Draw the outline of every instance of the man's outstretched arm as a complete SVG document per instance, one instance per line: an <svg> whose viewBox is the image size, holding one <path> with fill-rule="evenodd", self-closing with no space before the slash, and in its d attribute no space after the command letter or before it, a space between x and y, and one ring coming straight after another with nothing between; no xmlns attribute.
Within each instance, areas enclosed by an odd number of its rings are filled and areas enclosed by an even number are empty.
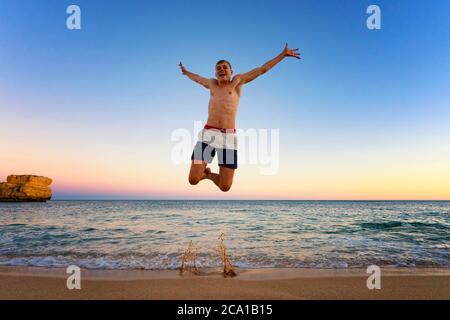
<svg viewBox="0 0 450 320"><path fill-rule="evenodd" d="M301 60L298 50L300 49L289 49L287 42L285 47L281 53L271 60L267 62L263 65L248 72L243 74L237 75L235 76L240 78L242 84L248 83L265 73L271 69L286 57L293 57Z"/></svg>
<svg viewBox="0 0 450 320"><path fill-rule="evenodd" d="M205 78L198 75L194 73L187 71L187 69L183 66L181 62L180 61L179 65L182 72L185 75L190 79L198 83L208 89L210 89L210 79Z"/></svg>

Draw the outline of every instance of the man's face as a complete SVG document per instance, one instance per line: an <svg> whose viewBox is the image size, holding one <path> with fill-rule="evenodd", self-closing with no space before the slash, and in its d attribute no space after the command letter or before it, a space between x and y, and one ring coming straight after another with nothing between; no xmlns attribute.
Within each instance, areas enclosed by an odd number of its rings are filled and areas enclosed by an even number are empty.
<svg viewBox="0 0 450 320"><path fill-rule="evenodd" d="M232 71L230 67L227 62L223 62L221 63L216 65L216 77L218 81L228 81L230 80L232 75Z"/></svg>

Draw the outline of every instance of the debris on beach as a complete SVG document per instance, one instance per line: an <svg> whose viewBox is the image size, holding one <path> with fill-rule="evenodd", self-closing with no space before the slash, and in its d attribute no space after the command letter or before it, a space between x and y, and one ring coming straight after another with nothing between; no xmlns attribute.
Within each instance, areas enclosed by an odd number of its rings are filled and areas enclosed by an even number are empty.
<svg viewBox="0 0 450 320"><path fill-rule="evenodd" d="M188 246L188 247L181 258L181 265L179 269L179 273L181 276L185 272L190 272L196 275L199 275L200 273L196 265L196 261L197 251L191 239Z"/></svg>
<svg viewBox="0 0 450 320"><path fill-rule="evenodd" d="M226 277L233 277L237 275L232 266L227 254L226 249L224 243L225 234L222 232L219 238L221 241L219 250L220 250L221 257L223 266L223 276Z"/></svg>

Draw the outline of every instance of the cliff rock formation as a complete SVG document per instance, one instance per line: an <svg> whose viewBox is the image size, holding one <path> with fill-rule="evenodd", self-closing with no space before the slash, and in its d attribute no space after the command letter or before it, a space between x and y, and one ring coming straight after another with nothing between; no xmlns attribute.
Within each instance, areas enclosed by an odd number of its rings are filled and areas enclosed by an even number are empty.
<svg viewBox="0 0 450 320"><path fill-rule="evenodd" d="M52 179L46 177L33 175L11 175L7 177L7 182L0 183L0 201L46 201L51 199L52 192L49 186L52 182Z"/></svg>

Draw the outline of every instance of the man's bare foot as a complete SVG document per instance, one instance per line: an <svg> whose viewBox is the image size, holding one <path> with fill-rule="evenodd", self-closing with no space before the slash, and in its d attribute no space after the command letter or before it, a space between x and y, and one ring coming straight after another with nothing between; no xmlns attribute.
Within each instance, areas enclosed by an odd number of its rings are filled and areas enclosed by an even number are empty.
<svg viewBox="0 0 450 320"><path fill-rule="evenodd" d="M201 180L206 179L208 179L211 173L211 169L207 167L206 167L203 173Z"/></svg>

